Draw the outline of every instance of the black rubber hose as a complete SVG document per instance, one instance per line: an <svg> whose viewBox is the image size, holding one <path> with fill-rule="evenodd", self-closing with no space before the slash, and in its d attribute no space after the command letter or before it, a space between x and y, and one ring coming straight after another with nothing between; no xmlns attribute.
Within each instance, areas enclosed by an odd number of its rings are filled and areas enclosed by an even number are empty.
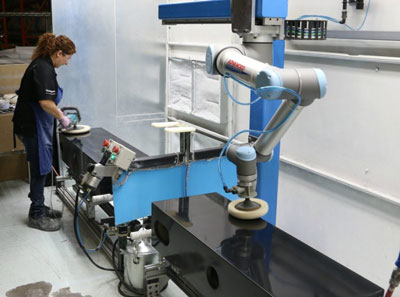
<svg viewBox="0 0 400 297"><path fill-rule="evenodd" d="M114 271L114 269L112 268L106 268L101 266L94 262L94 261L87 252L84 247L80 242L78 237L76 221L78 218L78 212L79 194L79 190L78 188L77 193L75 198L74 215L74 223L73 221L74 231L75 237L78 243L82 250L93 265L102 270L109 271ZM105 235L103 234L102 234L103 236Z"/></svg>

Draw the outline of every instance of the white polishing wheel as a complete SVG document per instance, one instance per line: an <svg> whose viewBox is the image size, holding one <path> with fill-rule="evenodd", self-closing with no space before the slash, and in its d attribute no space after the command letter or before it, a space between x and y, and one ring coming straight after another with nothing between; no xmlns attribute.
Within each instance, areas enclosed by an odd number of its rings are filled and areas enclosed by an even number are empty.
<svg viewBox="0 0 400 297"><path fill-rule="evenodd" d="M266 201L256 198L250 198L251 201L259 204L260 206L258 209L245 211L246 210L241 210L236 208L236 205L240 203L245 201L245 199L238 199L233 201L228 204L228 210L229 214L236 218L247 220L251 220L259 218L263 216L268 212L269 208L268 204Z"/></svg>
<svg viewBox="0 0 400 297"><path fill-rule="evenodd" d="M60 131L64 134L74 135L79 134L83 134L89 132L91 129L91 127L87 125L76 125L75 127L68 129L63 129Z"/></svg>
<svg viewBox="0 0 400 297"><path fill-rule="evenodd" d="M190 132L194 132L197 130L193 127L185 126L181 126L179 127L169 127L165 128L165 131L171 133L179 133Z"/></svg>
<svg viewBox="0 0 400 297"><path fill-rule="evenodd" d="M178 122L155 122L151 124L153 127L160 128L173 127L178 126L181 124Z"/></svg>

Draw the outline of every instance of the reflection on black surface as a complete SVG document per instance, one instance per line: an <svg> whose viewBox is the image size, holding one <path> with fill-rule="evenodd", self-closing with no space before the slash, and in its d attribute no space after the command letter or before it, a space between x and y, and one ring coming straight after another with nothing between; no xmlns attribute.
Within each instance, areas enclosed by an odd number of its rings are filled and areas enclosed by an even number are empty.
<svg viewBox="0 0 400 297"><path fill-rule="evenodd" d="M272 228L268 228L268 223L261 219L255 220L241 220L229 216L229 221L233 224L239 227L232 238L227 238L221 242L220 251L223 257L224 257L237 267L241 272L245 274L268 291L268 292L272 292L268 274L269 268L269 258L267 255L263 245L254 236L257 230L265 230L271 234L265 234L267 239L272 237Z"/></svg>
<svg viewBox="0 0 400 297"><path fill-rule="evenodd" d="M190 221L189 216L189 199L188 197L184 197L184 198L179 199L179 209L177 215L180 218L186 222L188 222Z"/></svg>
<svg viewBox="0 0 400 297"><path fill-rule="evenodd" d="M178 210L176 211L169 211L168 214L175 218L179 223L186 227L190 227L193 226L192 222L190 221L189 214L189 197L184 197L179 199Z"/></svg>

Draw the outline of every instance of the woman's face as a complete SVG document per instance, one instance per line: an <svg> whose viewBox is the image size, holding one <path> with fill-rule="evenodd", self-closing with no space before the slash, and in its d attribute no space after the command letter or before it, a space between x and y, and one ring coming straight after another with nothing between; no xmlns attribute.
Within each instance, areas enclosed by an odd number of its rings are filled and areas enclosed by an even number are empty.
<svg viewBox="0 0 400 297"><path fill-rule="evenodd" d="M69 60L71 59L72 55L66 54L59 50L53 56L53 63L55 68L59 68L59 67L64 65L68 65Z"/></svg>

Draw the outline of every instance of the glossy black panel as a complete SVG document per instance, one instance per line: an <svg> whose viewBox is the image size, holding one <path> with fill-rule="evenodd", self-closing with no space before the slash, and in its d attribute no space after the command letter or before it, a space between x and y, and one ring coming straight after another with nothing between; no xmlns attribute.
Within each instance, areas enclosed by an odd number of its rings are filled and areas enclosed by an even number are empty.
<svg viewBox="0 0 400 297"><path fill-rule="evenodd" d="M92 128L90 133L82 135L77 136L73 136L62 134L60 134L60 141L63 145L66 141L72 144L74 148L79 150L79 153L83 154L89 158L93 162L99 162L102 155L101 150L104 139L112 139L132 150L136 152L136 157L138 158L147 156L146 154L104 129L102 128ZM62 149L63 153L65 150L63 147ZM66 154L70 152L68 151Z"/></svg>
<svg viewBox="0 0 400 297"><path fill-rule="evenodd" d="M276 227L262 220L244 221L233 218L226 212L229 200L217 194L209 194L156 202L152 205L152 218L154 234L153 246L174 266L180 278L204 296L227 296L231 297L240 296L309 297L352 297L356 296L373 297L383 296L383 289L315 250Z"/></svg>

